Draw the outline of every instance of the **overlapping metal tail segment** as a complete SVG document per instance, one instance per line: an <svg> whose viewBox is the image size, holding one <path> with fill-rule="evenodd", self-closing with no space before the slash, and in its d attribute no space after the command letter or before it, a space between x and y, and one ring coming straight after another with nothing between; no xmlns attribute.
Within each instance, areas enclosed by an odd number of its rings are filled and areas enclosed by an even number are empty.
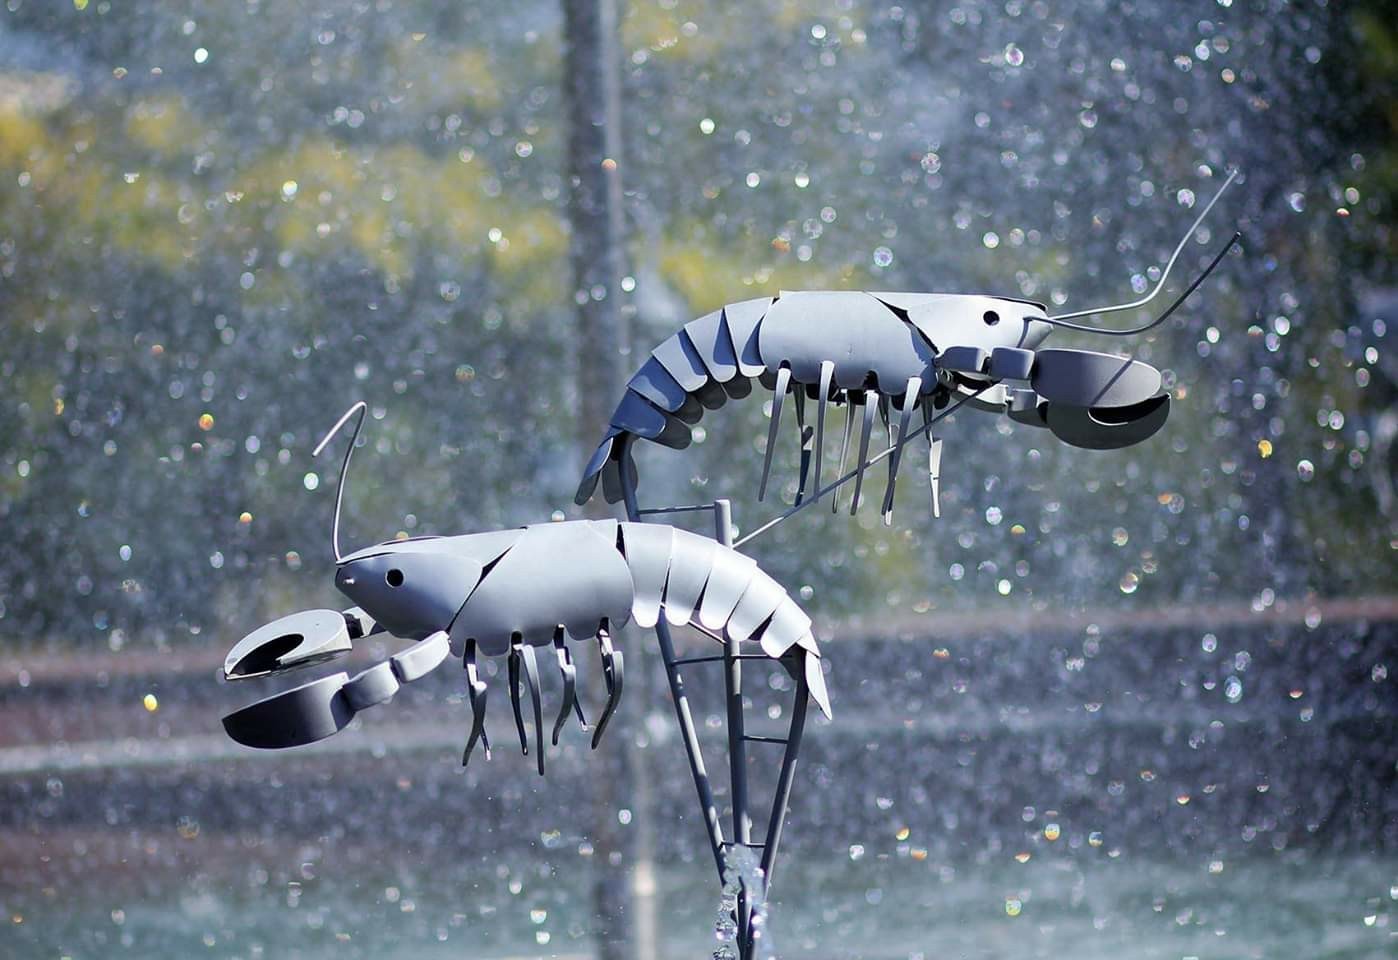
<svg viewBox="0 0 1398 960"><path fill-rule="evenodd" d="M574 501L581 505L591 498L600 480L607 502L616 503L622 500L621 470L628 470L634 478L634 467L623 451L622 435L628 434L681 450L690 444L693 429L705 409L717 409L729 398L742 398L750 392L752 379L767 372L758 349L758 332L762 318L773 303L773 298L759 298L729 305L689 323L655 349L629 382L623 397L611 417L607 432L585 469Z"/></svg>
<svg viewBox="0 0 1398 960"><path fill-rule="evenodd" d="M831 712L817 645L811 630L811 619L779 584L757 566L756 562L717 541L666 525L622 522L620 539L636 586L632 617L640 628L654 628L662 616L671 625L692 624L721 637L758 643L766 655L803 674L811 698L828 718Z"/></svg>

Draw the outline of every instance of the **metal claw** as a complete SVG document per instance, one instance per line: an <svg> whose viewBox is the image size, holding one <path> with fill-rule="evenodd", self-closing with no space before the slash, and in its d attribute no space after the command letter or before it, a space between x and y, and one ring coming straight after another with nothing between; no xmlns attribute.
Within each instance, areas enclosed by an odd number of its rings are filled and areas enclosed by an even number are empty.
<svg viewBox="0 0 1398 960"><path fill-rule="evenodd" d="M897 430L896 445L889 460L889 475L882 508L883 522L887 525L891 525L896 480L903 451L903 442L908 433L911 419L921 388L921 377L910 377L902 402L902 407Z"/></svg>
<svg viewBox="0 0 1398 960"><path fill-rule="evenodd" d="M467 640L464 662L467 677L467 694L472 713L472 725L462 757L462 766L466 767L477 741L482 743L487 761L491 758L491 747L484 727L488 686L479 678L479 671L476 661L476 640Z"/></svg>
<svg viewBox="0 0 1398 960"><path fill-rule="evenodd" d="M525 677L529 690L535 727L537 771L541 777L545 772L544 738L540 692L540 681L536 656L532 645L525 645L521 648Z"/></svg>
<svg viewBox="0 0 1398 960"><path fill-rule="evenodd" d="M522 751L525 756L529 754L528 741L522 713L519 685L521 652L524 648L522 639L516 639L511 641L511 646L507 661L508 677L512 707Z"/></svg>
<svg viewBox="0 0 1398 960"><path fill-rule="evenodd" d="M777 372L767 446L764 455L763 469L757 498L760 502L764 499L777 440L784 398L790 383L791 371L789 367L783 365Z"/></svg>
<svg viewBox="0 0 1398 960"><path fill-rule="evenodd" d="M608 696L607 702L594 732L591 748L596 749L611 717L618 705L622 690L624 675L624 659L622 653L613 649L608 631L601 629L597 637L602 660Z"/></svg>
<svg viewBox="0 0 1398 960"><path fill-rule="evenodd" d="M566 645L567 634L560 627L555 633L554 641L555 651L563 684L563 703L553 726L551 740L553 745L557 746L562 728L570 713L577 712L580 723L585 731L586 724L582 717L581 710L576 697L576 667L572 662L571 655Z"/></svg>
<svg viewBox="0 0 1398 960"><path fill-rule="evenodd" d="M304 611L280 618L252 632L237 643L228 654L224 664L224 675L227 680L247 679L277 674L294 669L326 662L350 651L353 637L349 617L330 608Z"/></svg>
<svg viewBox="0 0 1398 960"><path fill-rule="evenodd" d="M878 396L875 390L866 390L862 426L860 438L857 470L850 511L851 517L857 513L865 470L868 464L868 449L874 421L878 406Z"/></svg>

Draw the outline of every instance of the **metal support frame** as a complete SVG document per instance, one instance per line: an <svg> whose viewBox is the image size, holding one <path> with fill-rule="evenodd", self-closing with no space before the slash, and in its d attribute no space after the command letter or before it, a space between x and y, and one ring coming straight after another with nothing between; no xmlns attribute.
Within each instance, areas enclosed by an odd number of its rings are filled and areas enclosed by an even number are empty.
<svg viewBox="0 0 1398 960"><path fill-rule="evenodd" d="M753 956L753 901L765 901L770 884L783 825L786 815L807 713L808 692L803 669L796 670L795 701L788 735L784 738L747 735L743 711L742 660L772 660L764 654L741 654L737 640L726 639L722 656L676 657L668 623L662 616L655 627L674 706L720 881L725 871L724 849L734 844L761 850L761 891L739 890L735 917L739 955L744 960ZM733 841L726 840L680 670L684 665L721 662L724 667ZM764 843L752 842L752 816L747 780L747 743L779 743L785 745ZM638 504L635 487L627 471L622 471L623 500L628 520L643 523L646 517L668 514L713 511L717 541L728 548L733 545L731 503L723 498L710 504L641 509Z"/></svg>
<svg viewBox="0 0 1398 960"><path fill-rule="evenodd" d="M765 654L741 654L737 640L723 639L724 651L721 656L676 657L668 623L662 616L655 628L684 745L704 817L707 834L721 882L725 868L724 849L735 844L761 850L761 891L739 890L735 917L740 960L749 960L753 954L753 893L765 903L773 876L807 716L808 690L804 669L796 669L795 701L787 737L748 736L745 732L741 660L768 659ZM990 384L960 398L922 425L831 483L805 498L734 543L731 502L721 498L709 504L640 508L634 478L625 466L634 437L624 433L619 454L623 465L620 473L624 507L629 522L646 522L646 517L713 511L717 541L726 547L737 548L821 499L912 440L926 434L937 423L989 388ZM720 661L724 665L733 841L726 840L679 667ZM747 780L747 743L780 743L785 746L763 844L753 843Z"/></svg>

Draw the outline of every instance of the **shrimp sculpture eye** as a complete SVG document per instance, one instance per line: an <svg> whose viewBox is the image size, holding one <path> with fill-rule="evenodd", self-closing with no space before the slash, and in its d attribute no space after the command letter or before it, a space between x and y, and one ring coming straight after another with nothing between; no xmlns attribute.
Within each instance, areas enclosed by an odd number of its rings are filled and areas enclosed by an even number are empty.
<svg viewBox="0 0 1398 960"><path fill-rule="evenodd" d="M749 394L754 380L774 393L758 499L764 499L788 395L792 396L801 449L797 502L822 493L828 409L832 405L846 409L838 470L842 474L858 427L852 514L857 510L875 419L881 419L889 433L889 472L881 507L885 523L891 522L895 483L905 443L916 433L929 435L928 470L934 515L939 514L940 440L931 435L936 412L954 403L1008 416L1017 422L1045 428L1065 444L1106 451L1142 442L1162 428L1171 406L1158 369L1129 357L1072 348L1040 348L1055 326L1116 337L1144 333L1169 317L1240 239L1237 233L1184 293L1155 320L1133 329L1111 330L1072 322L1081 317L1140 308L1158 296L1186 244L1235 177L1229 176L1177 245L1153 291L1133 302L1049 317L1043 304L1014 298L978 295L847 291L793 292L731 304L689 323L654 350L628 384L598 448L586 466L575 500L585 504L601 483L606 500L619 503L636 469L628 451L636 439L678 449L687 447L702 413Z"/></svg>

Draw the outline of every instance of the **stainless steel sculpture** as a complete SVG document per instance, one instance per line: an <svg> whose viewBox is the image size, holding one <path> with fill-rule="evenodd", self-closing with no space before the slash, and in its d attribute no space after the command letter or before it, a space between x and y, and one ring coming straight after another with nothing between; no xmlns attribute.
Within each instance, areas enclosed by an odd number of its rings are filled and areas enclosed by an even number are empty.
<svg viewBox="0 0 1398 960"><path fill-rule="evenodd" d="M1133 302L1050 317L1044 305L1021 299L978 295L833 291L788 293L736 303L693 321L658 347L631 380L600 444L587 466L575 499L580 505L590 499L600 481L609 503L625 500L624 485L636 478L627 440L632 437L683 450L704 411L749 394L753 377L775 394L758 499L765 496L787 393L792 393L802 448L797 503L821 489L827 409L831 403L847 407L840 461L842 472L856 417L861 420L851 513L857 510L876 415L889 427L891 459L881 508L885 523L890 523L902 446L916 412L926 428L938 411L956 400L1048 430L1068 444L1089 449L1114 449L1141 442L1159 430L1168 416L1170 396L1161 390L1160 371L1139 360L1079 349L1038 349L1055 326L1115 336L1142 333L1166 320L1240 238L1236 233L1203 273L1162 315L1143 327L1114 331L1070 322L1083 316L1138 308L1155 299L1184 247L1235 177L1231 174L1177 245L1153 292ZM939 514L940 443L933 438L927 455L933 514ZM814 426L807 425L806 401L815 401Z"/></svg>
<svg viewBox="0 0 1398 960"><path fill-rule="evenodd" d="M570 639L594 637L601 659L608 698L591 737L595 749L620 699L624 677L624 654L613 645L612 632L629 622L655 629L715 863L723 877L735 846L760 854L761 891L744 888L733 911L742 956L751 955L753 902L764 895L774 867L810 700L829 718L830 704L810 619L774 580L732 547L727 501L713 503L718 541L667 525L643 522L640 510L629 520L559 522L486 533L389 541L344 555L339 546L339 523L347 472L366 409L361 401L344 414L315 450L317 455L349 420L358 415L337 488L332 536L338 588L356 605L346 610L306 610L264 625L236 644L224 661L225 680L243 680L277 675L336 659L350 652L354 640L382 631L415 643L352 677L346 671L332 673L250 704L223 718L226 732L249 747L276 749L313 743L343 730L361 710L389 701L402 687L441 666L456 647L464 661L472 718L461 762L466 766L478 741L490 756L485 723L487 688L478 671L477 655L507 655L511 702L521 750L530 753L520 681L526 682L536 738L535 757L539 775L545 773L542 709L536 647L552 645L565 692L550 734L555 745L570 713L587 729L578 699ZM687 663L725 664L735 837L726 841L679 669ZM741 660L767 660L784 667L794 680L795 700L787 737L748 737L743 730ZM743 748L753 740L784 746L765 842L752 842ZM669 630L685 623L722 644L719 655L677 658Z"/></svg>
<svg viewBox="0 0 1398 960"><path fill-rule="evenodd" d="M544 725L536 647L552 646L565 693L550 733L555 746L570 714L587 727L577 695L571 640L591 637L597 643L608 697L591 737L595 749L615 710L623 687L624 660L612 633L630 621L655 631L716 866L723 878L735 851L762 856L757 869L744 868L733 917L741 958L751 958L757 936L753 909L767 897L810 700L829 718L830 706L811 619L756 563L734 549L823 498L853 480L852 514L859 505L864 472L882 459L890 459L881 515L889 524L902 452L909 442L927 434L932 513L938 515L941 441L931 433L941 420L966 405L1049 430L1066 443L1087 449L1113 449L1141 442L1161 429L1171 405L1158 370L1136 359L1083 350L1039 348L1054 326L1117 337L1144 332L1167 319L1240 240L1235 233L1202 274L1154 321L1134 329L1110 330L1074 323L1080 317L1141 307L1158 296L1182 250L1237 174L1231 174L1177 245L1153 291L1130 303L1050 317L1042 304L1005 297L911 293L791 293L734 304L692 322L656 349L631 381L585 471L575 500L585 504L600 483L607 501L624 505L626 520L560 522L486 533L390 541L342 555L338 532L345 480L366 407L356 403L327 434L316 454L357 414L337 489L333 534L337 587L356 605L343 611L313 610L287 616L251 633L230 651L223 670L228 681L263 677L333 660L349 652L354 640L382 631L414 643L355 675L333 673L253 703L223 718L230 737L254 748L284 748L317 741L344 729L360 711L384 702L458 652L465 664L471 723L461 762L468 763L478 741L490 753L478 656L506 656L512 709L522 752L530 751L520 680L528 689L538 773L544 774ZM734 543L729 502L643 509L631 449L638 439L683 449L703 411L748 394L754 377L775 393L758 499L765 497L787 392L792 393L802 443L797 503ZM682 667L708 663L724 665L733 837L726 839L686 695ZM779 663L795 680L795 703L786 737L748 736L744 724L742 660ZM765 839L753 842L746 750L753 741L784 746ZM826 413L831 403L847 406L838 477L822 487ZM723 645L721 654L678 658L669 626L689 625ZM716 540L646 518L712 511ZM869 455L875 417L890 431L886 450ZM856 418L861 421L855 469L844 473ZM815 401L814 425L807 425L806 401Z"/></svg>
<svg viewBox="0 0 1398 960"><path fill-rule="evenodd" d="M568 642L576 638L595 638L609 696L592 736L596 748L620 699L624 674L624 654L613 646L612 633L633 619L639 627L658 627L661 615L674 626L688 624L726 645L757 644L761 656L782 663L827 716L829 703L810 617L754 561L713 540L671 526L611 520L560 522L486 533L389 541L341 555L338 530L344 483L354 445L352 439L341 472L334 527L337 587L357 605L344 611L316 610L294 614L262 627L239 642L225 659L224 674L229 681L269 676L328 661L349 652L355 639L381 632L416 643L353 676L338 672L260 700L223 718L232 739L255 748L285 748L317 741L344 729L359 711L391 700L400 688L439 667L456 645L464 659L473 721L462 757L466 765L478 740L490 751L484 725L487 689L477 670L477 655L507 656L511 701L523 753L529 753L520 689L521 676L528 688L537 740L535 754L539 774L544 774L543 726L536 647L553 646L565 696L551 732L554 745L570 713L587 728L576 694L576 672ZM318 450L356 413L356 441L366 408L359 402L342 418Z"/></svg>

